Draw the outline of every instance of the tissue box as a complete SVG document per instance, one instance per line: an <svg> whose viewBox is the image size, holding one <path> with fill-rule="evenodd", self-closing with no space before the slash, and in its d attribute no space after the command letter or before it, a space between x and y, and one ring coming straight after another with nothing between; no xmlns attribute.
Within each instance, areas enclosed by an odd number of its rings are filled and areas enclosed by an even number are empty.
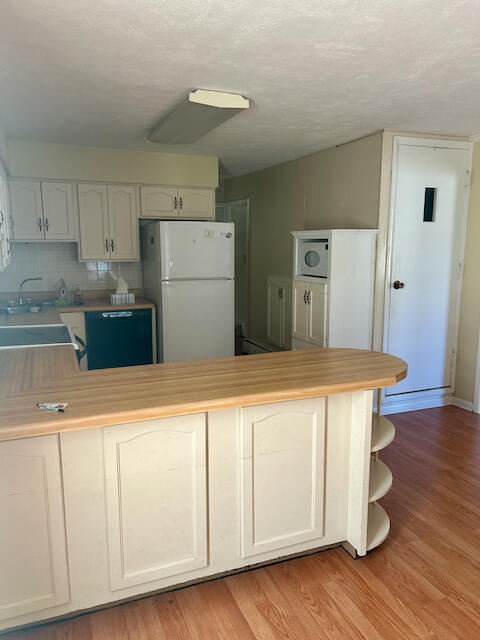
<svg viewBox="0 0 480 640"><path fill-rule="evenodd" d="M123 294L113 293L111 296L111 304L116 305L135 304L135 293L127 293Z"/></svg>

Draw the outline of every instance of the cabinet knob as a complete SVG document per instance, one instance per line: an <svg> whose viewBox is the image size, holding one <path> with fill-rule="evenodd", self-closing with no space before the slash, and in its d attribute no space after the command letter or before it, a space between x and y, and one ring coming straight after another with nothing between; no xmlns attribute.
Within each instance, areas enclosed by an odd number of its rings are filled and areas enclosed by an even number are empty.
<svg viewBox="0 0 480 640"><path fill-rule="evenodd" d="M403 289L405 286L405 284L404 283L399 281L400 280L395 280L393 284L393 288L397 290L399 289Z"/></svg>

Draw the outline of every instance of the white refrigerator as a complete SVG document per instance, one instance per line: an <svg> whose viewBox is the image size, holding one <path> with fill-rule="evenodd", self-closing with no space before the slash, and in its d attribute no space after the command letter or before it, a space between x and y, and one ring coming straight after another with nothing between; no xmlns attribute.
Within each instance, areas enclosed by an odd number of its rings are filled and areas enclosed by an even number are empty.
<svg viewBox="0 0 480 640"><path fill-rule="evenodd" d="M142 225L142 261L145 297L155 303L157 310L157 353L159 362L183 361L230 356L234 356L234 223L162 221Z"/></svg>

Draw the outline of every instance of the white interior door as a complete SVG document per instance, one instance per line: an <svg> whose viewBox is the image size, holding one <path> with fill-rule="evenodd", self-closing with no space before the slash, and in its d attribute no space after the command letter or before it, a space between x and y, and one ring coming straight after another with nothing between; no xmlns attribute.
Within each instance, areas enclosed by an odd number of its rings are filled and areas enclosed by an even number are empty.
<svg viewBox="0 0 480 640"><path fill-rule="evenodd" d="M468 192L466 174L470 167L471 153L468 148L445 148L417 145L399 142L396 175L392 195L394 199L389 311L386 350L406 360L409 370L407 378L387 391L387 395L451 387L452 383L457 328L460 266L463 259L463 233Z"/></svg>

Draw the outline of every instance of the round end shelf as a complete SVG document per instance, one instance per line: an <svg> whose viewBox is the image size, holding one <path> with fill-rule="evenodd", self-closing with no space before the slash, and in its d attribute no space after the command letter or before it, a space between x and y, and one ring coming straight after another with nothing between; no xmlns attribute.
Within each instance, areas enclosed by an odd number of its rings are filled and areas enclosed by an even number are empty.
<svg viewBox="0 0 480 640"><path fill-rule="evenodd" d="M395 439L395 428L392 422L385 417L374 414L372 422L372 433L371 452L379 451L389 445Z"/></svg>
<svg viewBox="0 0 480 640"><path fill-rule="evenodd" d="M392 486L393 478L390 468L380 460L376 460L372 458L370 464L369 498L369 502L374 502L378 500L388 492Z"/></svg>
<svg viewBox="0 0 480 640"><path fill-rule="evenodd" d="M376 502L369 504L368 513L367 544L367 551L370 551L380 545L387 538L390 528L390 520L384 509Z"/></svg>

